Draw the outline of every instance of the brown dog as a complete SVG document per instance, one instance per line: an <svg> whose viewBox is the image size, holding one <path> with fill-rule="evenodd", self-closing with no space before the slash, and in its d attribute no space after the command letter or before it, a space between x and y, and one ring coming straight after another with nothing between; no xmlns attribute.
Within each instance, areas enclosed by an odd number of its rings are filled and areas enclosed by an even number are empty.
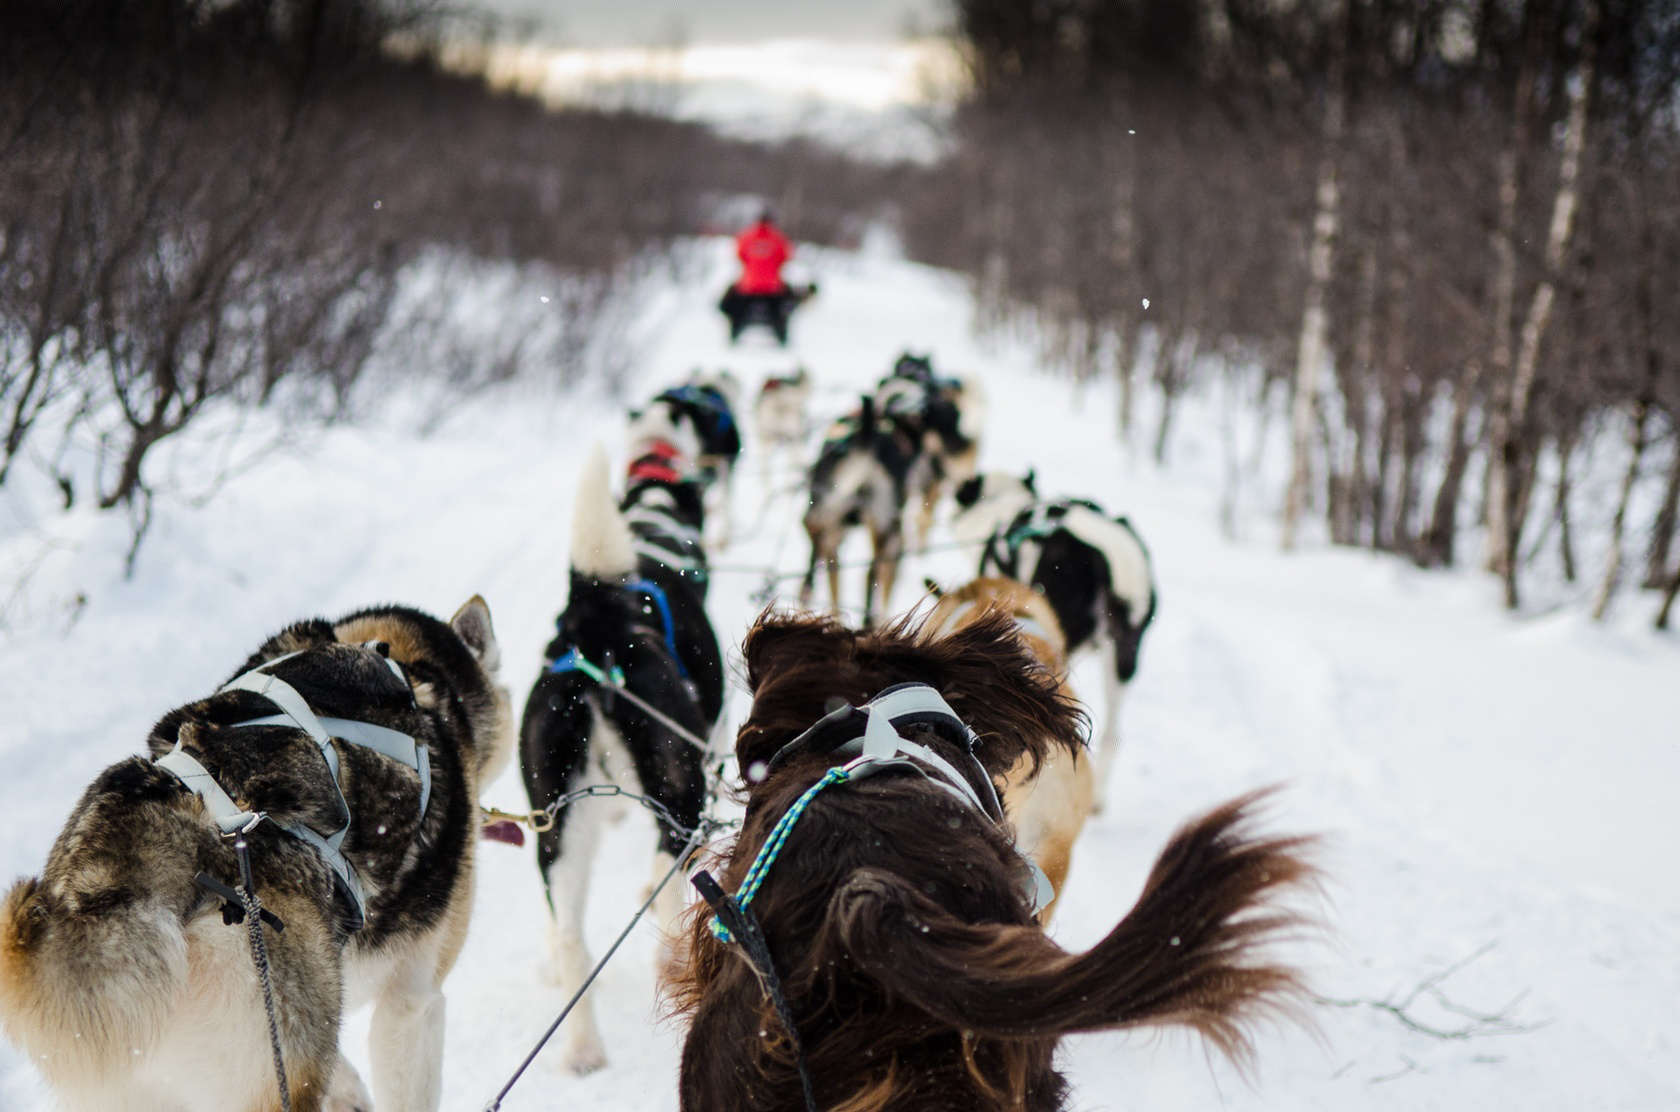
<svg viewBox="0 0 1680 1112"><path fill-rule="evenodd" d="M836 731L808 730L820 719L846 727L866 718L865 749L878 739L876 714L854 711L906 681L930 685L979 738L957 743L949 730L893 718L889 738L931 756L835 784L808 798L751 900L800 1042L791 1040L744 950L715 936L703 907L695 916L675 991L690 1021L678 1087L684 1112L783 1112L804 1107L892 1112L941 1108L1049 1112L1066 1107L1067 1084L1052 1062L1059 1037L1070 1032L1170 1024L1192 1027L1230 1056L1248 1053L1247 1022L1289 1003L1301 990L1295 970L1255 959L1255 948L1299 921L1272 900L1311 874L1298 855L1304 839L1258 839L1246 831L1255 796L1230 802L1178 832L1161 855L1137 905L1100 943L1082 955L1063 952L1037 926L1021 884L1028 871L997 811L965 798L990 794L988 781L1021 763L1079 749L1083 715L1031 655L1010 618L994 611L940 638L907 622L863 632L811 615L761 617L742 647L754 709L737 736L737 758L748 774L746 819L738 841L718 869L723 888L742 900L745 875L779 820L820 781L834 779L855 743L818 744ZM812 1081L812 1100L802 1098L801 1063Z"/></svg>
<svg viewBox="0 0 1680 1112"><path fill-rule="evenodd" d="M1034 770L1034 762L1025 756L1005 775L1003 793L1006 812L1015 829L1017 846L1045 872L1058 900L1070 866L1072 848L1092 810L1095 778L1089 754L1054 749ZM941 596L927 618L927 626L941 636L966 627L992 612L1007 613L1038 664L1056 679L1061 696L1072 702L1075 698L1068 684L1065 640L1053 610L1044 596L1013 579L983 576ZM1048 925L1055 909L1055 898L1040 912L1040 924Z"/></svg>

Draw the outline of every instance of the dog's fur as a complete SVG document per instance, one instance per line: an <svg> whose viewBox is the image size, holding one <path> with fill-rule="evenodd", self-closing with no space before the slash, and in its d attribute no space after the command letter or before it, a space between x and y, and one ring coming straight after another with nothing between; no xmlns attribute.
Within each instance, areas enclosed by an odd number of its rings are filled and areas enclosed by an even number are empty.
<svg viewBox="0 0 1680 1112"><path fill-rule="evenodd" d="M979 561L979 574L1014 577L1044 594L1057 614L1071 655L1089 649L1104 655L1105 692L1102 723L1096 748L1096 810L1101 810L1108 779L1119 748L1118 714L1127 687L1136 674L1143 635L1156 613L1157 599L1149 553L1126 517L1111 518L1090 502L1047 503L1039 500L1031 471L1024 477L989 472L959 485L955 497L960 510L952 526L960 540L990 539ZM1012 557L1002 538L1037 509L1050 504L1066 508L1056 528L1043 536L1022 540Z"/></svg>
<svg viewBox="0 0 1680 1112"><path fill-rule="evenodd" d="M1004 830L919 775L891 771L830 788L813 800L789 836L753 903L803 1042L818 1107L893 1112L937 1108L1047 1112L1067 1106L1067 1085L1052 1061L1059 1037L1069 1032L1168 1024L1188 1026L1239 1059L1249 1050L1247 1023L1290 1002L1300 988L1295 970L1256 959L1254 949L1297 921L1272 899L1308 876L1300 839L1258 839L1247 832L1254 796L1228 803L1180 831L1163 851L1135 908L1086 954L1066 954L1033 921L1022 887L1024 864ZM754 710L737 737L739 766L764 769L774 754L842 699L858 706L895 682L932 684L983 739L977 753L988 775L1002 776L1020 762L1078 749L1083 716L1033 658L1008 616L995 612L941 638L906 624L858 632L812 614L761 618L743 645ZM782 1112L803 1106L791 1048L759 976L740 949L714 939L703 912L692 920L687 960L672 988L690 1021L679 1086L683 1112ZM723 887L734 892L778 818L840 758L806 750L748 786L744 828L720 868ZM923 729L916 738L966 768L959 747Z"/></svg>
<svg viewBox="0 0 1680 1112"><path fill-rule="evenodd" d="M704 609L704 579L660 563L657 553L678 550L673 538L658 536L656 519L625 520L624 511L653 506L698 531L704 523L699 488L692 482L633 481L620 506L613 504L605 456L598 449L585 468L574 510L570 596L545 654L548 665L575 649L596 666L622 668L626 688L699 737L707 738L720 716L724 691L721 653ZM521 733L521 764L530 803L539 810L567 792L589 783L613 782L661 801L681 824L697 824L705 796L705 772L700 751L624 698L613 696L579 671L553 673L546 665L527 702ZM538 859L552 915L549 972L568 994L580 987L591 965L583 931L591 868L604 816L600 802L587 800L557 812L553 828L538 835ZM564 1025L561 1050L565 1066L582 1074L604 1066L607 1060L587 994ZM666 595L673 618L675 653L667 642L663 619L651 595L628 586L637 577L657 583ZM654 868L661 875L684 844L684 835L661 823ZM669 885L657 910L662 925L671 929L681 908L681 889Z"/></svg>
<svg viewBox="0 0 1680 1112"><path fill-rule="evenodd" d="M754 405L754 424L761 470L767 488L770 483L773 461L778 454L799 454L805 440L807 419L806 412L813 387L810 375L801 365L791 374L768 376L763 382Z"/></svg>
<svg viewBox="0 0 1680 1112"><path fill-rule="evenodd" d="M1007 815L1015 829L1017 846L1044 871L1057 897L1040 911L1039 922L1049 925L1070 867L1072 849L1093 807L1093 768L1087 754L1052 748L1035 772L1031 758L1025 756L1006 774L1002 794ZM927 626L941 636L968 626L995 610L1003 612L1016 622L1020 636L1039 665L1056 678L1062 697L1072 702L1075 696L1068 685L1065 640L1055 615L1045 598L1019 582L999 577L981 577L939 596L927 619ZM1033 626L1021 625L1020 619L1029 619Z"/></svg>
<svg viewBox="0 0 1680 1112"><path fill-rule="evenodd" d="M801 586L800 605L810 607L819 565L826 568L832 612L840 613L840 550L847 532L860 525L870 530L873 556L867 573L863 620L866 626L888 606L903 551L903 520L909 479L920 455L923 429L914 414L887 414L878 410L874 397L865 395L858 410L832 428L810 473L808 506L802 520L811 543L811 557Z"/></svg>
<svg viewBox="0 0 1680 1112"><path fill-rule="evenodd" d="M308 734L283 726L232 727L275 710L266 698L231 690L169 712L150 732L149 755L127 758L102 772L79 801L39 877L18 882L0 909L0 1021L70 1110L140 1112L268 1112L279 1107L265 1015L244 928L224 924L220 901L194 884L200 869L231 886L240 883L236 855L197 796L153 760L181 741L241 807L331 830L343 819L328 767ZM370 1108L359 1079L337 1050L344 1005L373 999L372 1084L380 1112L432 1112L440 1100L444 1013L441 983L461 950L471 910L479 791L504 767L512 752L511 706L495 677L499 654L486 606L475 597L449 623L394 605L295 625L263 644L238 673L290 652L302 653L271 668L322 714L352 718L409 733L430 752L432 790L426 814L418 816L419 783L414 771L362 747L336 743L351 826L343 847L367 894L365 927L351 934L328 865L314 849L267 821L248 834L258 895L285 925L266 932L289 1087L296 1112ZM363 642L382 641L409 679L405 686Z"/></svg>

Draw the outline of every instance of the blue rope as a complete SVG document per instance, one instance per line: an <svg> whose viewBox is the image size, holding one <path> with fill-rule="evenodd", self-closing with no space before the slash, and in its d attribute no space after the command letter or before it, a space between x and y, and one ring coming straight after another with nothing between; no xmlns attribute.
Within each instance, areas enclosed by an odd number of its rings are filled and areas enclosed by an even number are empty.
<svg viewBox="0 0 1680 1112"><path fill-rule="evenodd" d="M805 791L793 805L779 819L750 867L736 898L739 907L745 910L762 884L771 866L780 852L793 827L817 794L830 785L847 781L850 775L844 767L833 767L818 781ZM713 935L725 943L735 941L728 929L714 916L710 925Z"/></svg>

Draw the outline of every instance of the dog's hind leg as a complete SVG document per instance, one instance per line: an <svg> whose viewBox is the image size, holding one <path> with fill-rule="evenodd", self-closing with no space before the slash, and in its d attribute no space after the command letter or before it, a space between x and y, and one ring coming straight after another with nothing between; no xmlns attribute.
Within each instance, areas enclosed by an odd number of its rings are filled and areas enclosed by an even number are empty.
<svg viewBox="0 0 1680 1112"><path fill-rule="evenodd" d="M873 555L869 566L863 624L865 628L873 627L876 612L890 613L890 601L903 548L903 537L900 528L889 526L886 530L872 531Z"/></svg>
<svg viewBox="0 0 1680 1112"><path fill-rule="evenodd" d="M735 464L733 460L725 460L720 466L716 487L719 491L718 506L714 515L722 522L711 546L714 550L727 549L732 542L733 524L732 518Z"/></svg>
<svg viewBox="0 0 1680 1112"><path fill-rule="evenodd" d="M1099 813L1103 810L1109 779L1120 747L1119 724L1119 713L1126 687L1118 672L1116 645L1111 635L1103 634L1101 656L1104 690L1102 720L1094 755L1094 767L1095 777L1092 812Z"/></svg>
<svg viewBox="0 0 1680 1112"><path fill-rule="evenodd" d="M584 921L593 864L602 824L602 810L586 801L581 806L571 807L565 817L563 850L548 868L545 876L552 917L549 977L568 997L581 987L592 965L584 934ZM608 1064L587 993L579 1002L562 1030L561 1063L573 1073L587 1074Z"/></svg>

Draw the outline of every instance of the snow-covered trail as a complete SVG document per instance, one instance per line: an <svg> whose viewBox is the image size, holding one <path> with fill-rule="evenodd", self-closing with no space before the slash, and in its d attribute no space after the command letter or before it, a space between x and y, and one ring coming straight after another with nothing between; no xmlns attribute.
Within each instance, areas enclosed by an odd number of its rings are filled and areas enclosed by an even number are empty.
<svg viewBox="0 0 1680 1112"><path fill-rule="evenodd" d="M1418 573L1391 559L1329 549L1282 557L1263 527L1246 544L1222 540L1216 527L1221 428L1214 399L1190 399L1167 474L1132 459L1113 437L1114 396L1042 376L1027 345L977 343L966 288L950 276L880 256L808 252L823 291L794 324L797 352L818 379L817 419L843 412L904 347L932 352L942 370L982 375L991 397L985 467L1038 469L1041 491L1085 495L1131 517L1153 552L1162 606L1122 719L1125 741L1104 813L1085 829L1055 930L1066 946L1087 946L1125 912L1170 829L1197 811L1253 787L1284 782L1272 826L1325 833L1325 936L1297 947L1320 993L1340 1001L1397 999L1444 966L1493 947L1442 985L1451 1004L1490 1013L1526 991L1510 1017L1529 1031L1453 1040L1432 1039L1367 1004L1315 1008L1316 1036L1294 1028L1262 1034L1252 1086L1183 1037L1097 1035L1071 1040L1064 1056L1080 1110L1182 1107L1648 1109L1680 1107L1680 888L1666 855L1680 840L1671 786L1680 780L1680 643L1631 628L1598 629L1569 613L1515 621L1495 609L1491 587L1474 577ZM296 618L396 598L445 614L475 591L490 601L516 700L527 691L564 592L571 491L588 443L620 439L619 406L522 391L479 399L424 439L394 418L329 431L242 474L205 508L165 507L130 582L121 580L122 525L90 518L36 586L38 615L79 591L88 598L77 619L40 620L0 642L1 873L35 872L80 790L99 768L137 749L150 723L171 706L206 693L269 631ZM538 975L546 918L531 851L484 844L474 930L450 982L444 1108L481 1109L563 1001ZM593 989L612 1065L584 1079L537 1067L505 1103L509 1110L673 1110L680 1032L660 1018L653 995L654 937L642 928ZM641 318L638 398L698 367L731 366L750 389L793 357L751 343L730 351L711 304L728 256L714 243L700 284L654 288ZM728 568L801 569L806 554L786 469L765 488L749 446L735 506L740 541L717 559ZM634 812L608 835L589 917L593 945L602 950L638 903L650 871L651 824ZM714 584L714 620L725 643L739 642L762 576L726 569ZM947 550L907 562L895 604L909 607L924 574L955 583L972 572L973 554ZM52 1107L29 1066L0 1046L0 1110ZM1412 1017L1448 1029L1469 1022L1423 996ZM516 775L493 786L490 803L523 804ZM347 1050L362 1062L365 1013L347 1029ZM1091 661L1077 671L1080 690L1100 691ZM844 587L858 600L861 570Z"/></svg>

